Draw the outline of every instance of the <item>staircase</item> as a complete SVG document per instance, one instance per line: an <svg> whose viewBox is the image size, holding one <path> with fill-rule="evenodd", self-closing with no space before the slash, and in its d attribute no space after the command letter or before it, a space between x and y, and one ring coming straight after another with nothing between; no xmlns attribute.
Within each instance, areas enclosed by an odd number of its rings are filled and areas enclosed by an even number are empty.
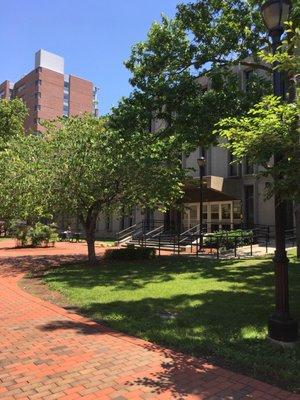
<svg viewBox="0 0 300 400"><path fill-rule="evenodd" d="M147 222L143 221L139 223L120 231L117 235L118 242L120 246L125 247L129 245L133 245L137 247L148 247L158 249L160 255L160 250L172 251L174 254L184 252L191 252L198 251L197 249L200 239L200 232L199 225L196 225L185 231L180 233L175 233L169 230L166 230L164 221L158 220ZM266 254L268 251L268 247L275 246L275 236L274 227L270 226L257 225L251 229L253 233L252 245L257 245L265 248ZM295 233L295 229L285 230L286 242L288 247L295 245L296 238Z"/></svg>
<svg viewBox="0 0 300 400"><path fill-rule="evenodd" d="M145 222L141 222L119 232L117 236L119 245L123 247L130 245L134 245L138 247L148 247L156 249L173 251L175 253L186 251L188 246L192 246L199 239L199 224L181 233L175 233L165 230L164 221L151 221L151 223L145 224Z"/></svg>

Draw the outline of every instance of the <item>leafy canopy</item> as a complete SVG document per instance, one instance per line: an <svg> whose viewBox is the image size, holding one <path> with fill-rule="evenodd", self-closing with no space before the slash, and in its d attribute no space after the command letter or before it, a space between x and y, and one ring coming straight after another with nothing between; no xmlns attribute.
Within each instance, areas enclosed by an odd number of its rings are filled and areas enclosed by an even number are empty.
<svg viewBox="0 0 300 400"><path fill-rule="evenodd" d="M270 186L268 195L271 195L275 190L283 198L296 199L300 199L300 189L299 185L300 177L300 135L297 125L299 110L296 104L292 103L282 103L280 98L273 96L268 96L248 111L246 115L240 118L233 117L224 119L217 124L216 134L227 140L226 146L232 153L237 161L242 161L246 156L249 162L263 166L265 168L260 174L274 178L273 184ZM272 160L272 155L278 155L283 156L282 160L273 165ZM285 177L282 179L276 179L279 177Z"/></svg>
<svg viewBox="0 0 300 400"><path fill-rule="evenodd" d="M181 173L179 159L171 156L166 143L157 141L153 144L145 135L137 134L125 137L116 130L109 128L106 119L97 119L87 114L80 117L72 117L60 120L59 127L55 124L48 124L47 139L51 147L51 167L56 173L53 178L54 182L53 203L55 210L81 216L81 221L85 221L91 211L107 213L118 211L124 207L129 208L135 204L140 204L144 207L152 207L161 203L163 207L181 194Z"/></svg>
<svg viewBox="0 0 300 400"><path fill-rule="evenodd" d="M28 114L27 108L21 99L8 100L4 99L0 101L0 150L13 136L24 134L24 121Z"/></svg>
<svg viewBox="0 0 300 400"><path fill-rule="evenodd" d="M118 106L113 111L114 125L120 127L128 125L132 130L148 127L151 119L163 121L155 133L161 137L175 136L179 147L188 153L198 145L206 147L216 142L216 138L213 134L214 125L220 118L232 115L241 115L271 90L270 85L265 79L254 75L246 93L242 89L237 77L230 68L249 55L256 55L265 43L266 37L259 12L258 2L208 0L202 0L192 3L180 4L174 20L163 16L160 24L156 22L151 26L146 40L135 45L128 60L125 64L132 75L130 81L133 87L133 91L129 98L122 99ZM211 88L206 92L205 81L200 76L209 78L212 82Z"/></svg>
<svg viewBox="0 0 300 400"><path fill-rule="evenodd" d="M51 186L50 172L47 162L47 143L40 137L33 135L18 135L13 137L7 142L6 147L0 154L0 179L1 183L0 198L0 217L7 220L18 219L28 221L29 223L37 221L42 216L49 216L49 207L48 203Z"/></svg>

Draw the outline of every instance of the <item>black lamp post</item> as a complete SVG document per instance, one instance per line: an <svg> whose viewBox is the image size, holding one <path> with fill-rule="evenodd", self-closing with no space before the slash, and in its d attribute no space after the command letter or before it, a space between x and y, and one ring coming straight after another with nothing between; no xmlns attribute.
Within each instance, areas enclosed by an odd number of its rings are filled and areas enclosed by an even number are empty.
<svg viewBox="0 0 300 400"><path fill-rule="evenodd" d="M203 227L203 179L205 164L205 158L202 156L197 159L197 162L199 167L200 187L200 206L199 223L200 243L200 250L202 249L203 245L203 237L202 233Z"/></svg>
<svg viewBox="0 0 300 400"><path fill-rule="evenodd" d="M297 340L298 336L298 327L297 322L290 317L289 312L288 261L285 245L285 222L286 218L285 209L285 205L281 200L279 195L275 195L275 234L276 248L275 255L273 259L275 271L275 312L269 317L268 326L269 337L272 339L285 342L292 342ZM288 18L291 6L290 0L269 0L261 7L262 16L272 41L273 54L281 43L281 36L284 31L284 23ZM274 94L284 99L285 94L283 74L278 69L274 69L273 76ZM274 157L274 164L279 163L282 159L282 155L276 154ZM279 176L274 179L284 179Z"/></svg>

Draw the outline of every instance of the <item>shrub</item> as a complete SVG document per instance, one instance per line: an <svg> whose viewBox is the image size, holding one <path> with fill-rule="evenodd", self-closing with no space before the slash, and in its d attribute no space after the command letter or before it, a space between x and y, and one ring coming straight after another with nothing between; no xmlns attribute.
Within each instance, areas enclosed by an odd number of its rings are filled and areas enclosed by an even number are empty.
<svg viewBox="0 0 300 400"><path fill-rule="evenodd" d="M10 224L8 231L9 231L9 235L17 240L17 246L21 246L24 247L29 244L28 243L28 231L30 227L27 225L25 221L21 220L12 220Z"/></svg>
<svg viewBox="0 0 300 400"><path fill-rule="evenodd" d="M55 243L59 238L56 228L55 224L46 225L39 222L29 229L28 233L28 237L29 237L31 241L31 245L35 247L44 244L47 246L51 243Z"/></svg>
<svg viewBox="0 0 300 400"><path fill-rule="evenodd" d="M11 223L10 227L9 232L12 237L16 238L18 246L24 247L30 245L34 247L44 244L47 246L51 243L55 243L58 239L58 235L56 229L56 225L54 224L47 225L39 222L32 226L28 225L25 221L16 220Z"/></svg>
<svg viewBox="0 0 300 400"><path fill-rule="evenodd" d="M213 248L222 247L227 249L231 249L236 246L240 246L249 245L253 240L253 231L246 231L239 229L238 230L226 231L219 231L205 235L204 238L204 246Z"/></svg>
<svg viewBox="0 0 300 400"><path fill-rule="evenodd" d="M146 259L148 260L155 257L155 249L142 247L141 248L131 245L126 248L118 249L112 249L106 250L104 257L104 258L108 259L117 260L133 260Z"/></svg>

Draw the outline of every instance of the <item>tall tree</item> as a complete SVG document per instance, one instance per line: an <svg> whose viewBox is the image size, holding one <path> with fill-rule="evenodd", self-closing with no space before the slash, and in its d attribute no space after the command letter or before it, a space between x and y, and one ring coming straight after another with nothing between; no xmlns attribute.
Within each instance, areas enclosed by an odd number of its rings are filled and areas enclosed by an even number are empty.
<svg viewBox="0 0 300 400"><path fill-rule="evenodd" d="M123 111L121 115L133 115L134 111L146 115L145 109L154 118L166 122L160 126L159 133L161 137L175 135L187 152L199 145L206 147L216 142L213 132L214 125L220 118L244 113L265 94L271 92L270 84L261 77L254 75L246 93L241 90L241 85L231 67L242 61L248 65L264 69L268 74L272 69L258 62L256 55L266 42L266 36L263 29L257 2L246 2L242 0L216 0L211 1L203 0L179 6L175 19L163 17L161 23L155 23L151 26L146 40L133 46L131 56L125 64L132 74L130 81L134 89L129 100L125 99L119 106ZM199 80L202 75L211 79L212 85L208 91ZM252 59L246 62L244 58L251 55Z"/></svg>
<svg viewBox="0 0 300 400"><path fill-rule="evenodd" d="M92 264L96 262L95 247L95 234L97 219L102 215L120 212L123 208L128 209L134 205L153 208L158 206L164 209L182 194L182 179L183 173L177 154L173 149L172 141L153 140L142 132L134 131L124 137L124 133L109 127L105 119L97 119L87 114L80 117L71 117L67 119L60 119L58 123L47 124L46 137L50 147L50 156L48 168L56 173L50 173L52 181L52 195L51 208L57 212L78 216L85 230L87 239L89 260Z"/></svg>

